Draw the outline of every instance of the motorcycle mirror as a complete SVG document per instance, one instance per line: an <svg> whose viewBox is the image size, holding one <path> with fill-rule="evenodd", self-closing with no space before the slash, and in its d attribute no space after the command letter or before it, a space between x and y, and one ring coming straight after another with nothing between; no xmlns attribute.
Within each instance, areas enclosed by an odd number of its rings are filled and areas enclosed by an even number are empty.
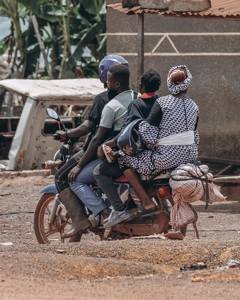
<svg viewBox="0 0 240 300"><path fill-rule="evenodd" d="M59 117L55 110L51 109L52 108L47 108L46 110L49 117L55 120L60 121Z"/></svg>

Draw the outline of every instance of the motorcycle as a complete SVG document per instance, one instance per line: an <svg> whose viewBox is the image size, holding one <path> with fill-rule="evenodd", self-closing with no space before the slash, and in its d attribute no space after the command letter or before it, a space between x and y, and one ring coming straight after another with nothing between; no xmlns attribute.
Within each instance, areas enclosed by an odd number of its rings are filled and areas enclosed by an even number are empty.
<svg viewBox="0 0 240 300"><path fill-rule="evenodd" d="M141 176L145 188L152 201L156 204L155 208L149 211L134 214L131 218L111 227L105 228L101 225L95 226L81 232L67 240L70 242L79 242L83 234L87 234L91 232L99 236L101 240L116 239L124 239L136 236L146 236L156 234L167 233L170 227L169 223L170 217L170 210L173 205L170 185L169 187L170 170L166 170L155 176ZM55 184L43 188L40 192L42 195L36 207L34 215L34 227L36 238L40 244L50 243L56 241L65 242L66 239L62 238L62 233L69 230L71 225L71 219L65 207L61 202L57 195L57 190ZM131 186L126 178L123 176L114 181L122 201L126 203L129 208L137 207L141 201ZM60 151L54 156L55 161L60 159L62 165L70 156L69 149L73 141L70 139L63 143L61 147L64 151ZM59 128L66 130L57 113L52 108L47 108L47 113L49 117L55 120L59 123ZM109 201L99 186L98 184L92 185L93 191L99 195L105 202ZM86 208L87 215L92 213ZM61 138L55 135L54 138L58 139ZM53 161L52 165L55 165Z"/></svg>

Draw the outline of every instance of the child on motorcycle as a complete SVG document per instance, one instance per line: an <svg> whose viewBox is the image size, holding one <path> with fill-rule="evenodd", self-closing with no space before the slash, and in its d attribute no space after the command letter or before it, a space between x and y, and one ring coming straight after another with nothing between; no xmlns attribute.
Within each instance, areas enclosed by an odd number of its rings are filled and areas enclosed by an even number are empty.
<svg viewBox="0 0 240 300"><path fill-rule="evenodd" d="M109 132L111 132L115 135L120 132L121 129L126 121L127 115L127 110L129 105L135 97L135 92L129 89L129 80L130 74L127 66L117 65L110 68L107 74L107 79L108 89L117 92L117 96L104 106L98 130L89 145L88 152L97 154L97 149L106 139ZM89 185L96 182L93 173L94 168L101 162L99 159L93 161L86 165L87 159L86 153L84 156L75 168L71 171L69 176L76 171L78 172L76 181L72 180L70 182L70 186L72 190L91 211L95 216L99 214L103 215L103 218L106 218L105 212L108 206L103 202L101 198L97 197ZM109 209L108 214L109 216L110 210Z"/></svg>

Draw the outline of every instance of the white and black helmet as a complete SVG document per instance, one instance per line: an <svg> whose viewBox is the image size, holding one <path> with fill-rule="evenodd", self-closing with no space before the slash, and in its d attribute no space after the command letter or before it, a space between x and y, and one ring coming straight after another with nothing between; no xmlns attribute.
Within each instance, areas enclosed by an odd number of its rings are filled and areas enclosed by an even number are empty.
<svg viewBox="0 0 240 300"><path fill-rule="evenodd" d="M107 73L109 69L113 66L121 64L122 65L124 65L128 67L128 61L124 58L123 57L118 55L113 54L111 55L106 56L100 61L99 65L100 75L100 80L102 83L106 83L107 79Z"/></svg>

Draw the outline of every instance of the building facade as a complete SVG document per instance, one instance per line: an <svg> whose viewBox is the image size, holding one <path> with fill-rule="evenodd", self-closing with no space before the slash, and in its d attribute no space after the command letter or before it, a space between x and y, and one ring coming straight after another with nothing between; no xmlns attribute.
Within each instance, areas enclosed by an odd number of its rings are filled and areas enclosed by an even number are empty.
<svg viewBox="0 0 240 300"><path fill-rule="evenodd" d="M221 19L201 19L159 16L151 14L145 14L144 19L145 33L144 54L145 60L144 71L153 68L161 74L162 86L158 92L160 96L168 94L166 79L168 71L172 66L184 64L189 68L193 76L193 80L187 95L192 98L198 105L200 110L199 128L200 138L199 156L203 156L224 158L236 160L240 158L239 150L240 146L240 123L239 119L240 109L240 21L232 21ZM131 75L131 87L138 90L137 73L137 47L138 17L134 15L127 15L108 7L107 14L107 53L123 55L129 62ZM108 0L106 4L121 2L118 0Z"/></svg>

